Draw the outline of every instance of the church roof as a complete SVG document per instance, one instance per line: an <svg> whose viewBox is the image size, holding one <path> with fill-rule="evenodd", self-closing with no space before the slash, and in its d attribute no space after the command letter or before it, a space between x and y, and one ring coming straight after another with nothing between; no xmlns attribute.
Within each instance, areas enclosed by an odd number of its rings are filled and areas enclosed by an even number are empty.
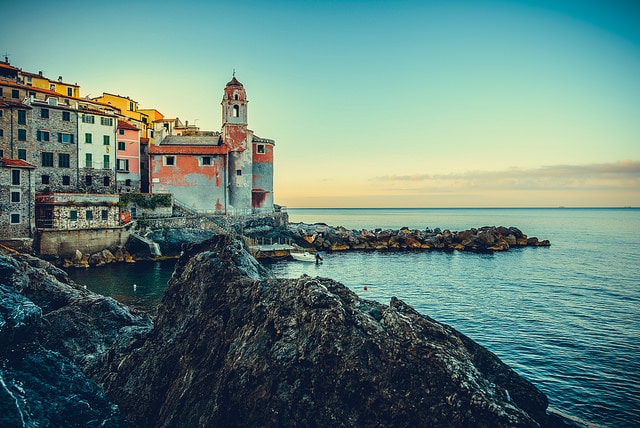
<svg viewBox="0 0 640 428"><path fill-rule="evenodd" d="M228 87L231 86L238 87L242 88L243 86L234 76L230 82L228 82L226 86Z"/></svg>

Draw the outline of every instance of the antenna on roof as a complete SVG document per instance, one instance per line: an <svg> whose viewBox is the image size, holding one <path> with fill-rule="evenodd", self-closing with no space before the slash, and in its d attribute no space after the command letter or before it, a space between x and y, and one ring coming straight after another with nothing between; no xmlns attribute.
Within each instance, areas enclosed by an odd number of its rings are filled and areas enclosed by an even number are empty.
<svg viewBox="0 0 640 428"><path fill-rule="evenodd" d="M235 77L235 67L233 70L233 77Z"/></svg>
<svg viewBox="0 0 640 428"><path fill-rule="evenodd" d="M9 64L9 55L7 51L4 55L6 65L7 64Z"/></svg>

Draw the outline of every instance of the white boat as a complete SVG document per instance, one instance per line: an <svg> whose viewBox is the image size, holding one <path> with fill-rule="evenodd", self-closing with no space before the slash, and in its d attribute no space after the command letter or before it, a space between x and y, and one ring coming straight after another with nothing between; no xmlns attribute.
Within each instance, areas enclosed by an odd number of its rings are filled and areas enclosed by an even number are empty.
<svg viewBox="0 0 640 428"><path fill-rule="evenodd" d="M293 259L298 261L311 262L316 262L316 256L306 251L302 252L291 252L290 254Z"/></svg>

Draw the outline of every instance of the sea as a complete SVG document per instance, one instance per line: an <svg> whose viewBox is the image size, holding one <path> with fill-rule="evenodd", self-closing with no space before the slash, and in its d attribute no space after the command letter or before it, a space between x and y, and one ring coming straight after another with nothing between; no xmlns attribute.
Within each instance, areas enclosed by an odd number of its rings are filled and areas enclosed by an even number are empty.
<svg viewBox="0 0 640 428"><path fill-rule="evenodd" d="M526 247L493 254L427 251L367 251L322 253L322 264L287 261L265 263L275 277L296 278L304 274L331 278L344 284L361 297L387 304L394 295L420 312L453 327L488 349L548 396L551 410L587 427L640 427L640 208L440 209L304 209L288 208L290 223L321 223L353 229L446 229L457 231L486 226L516 226L526 235L550 240L551 247ZM111 265L98 268L68 271L72 279L99 293L111 296L125 303L151 310L158 304L173 270L174 261Z"/></svg>

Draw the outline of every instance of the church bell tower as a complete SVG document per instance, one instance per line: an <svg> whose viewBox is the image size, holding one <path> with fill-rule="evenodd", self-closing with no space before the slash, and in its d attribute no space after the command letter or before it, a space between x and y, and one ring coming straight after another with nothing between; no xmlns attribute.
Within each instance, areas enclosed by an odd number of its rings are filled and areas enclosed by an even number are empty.
<svg viewBox="0 0 640 428"><path fill-rule="evenodd" d="M222 135L224 144L228 147L228 199L230 208L238 214L251 213L252 204L252 162L251 137L247 127L247 102L245 88L235 77L235 71L232 80L228 82L225 88L222 103Z"/></svg>

